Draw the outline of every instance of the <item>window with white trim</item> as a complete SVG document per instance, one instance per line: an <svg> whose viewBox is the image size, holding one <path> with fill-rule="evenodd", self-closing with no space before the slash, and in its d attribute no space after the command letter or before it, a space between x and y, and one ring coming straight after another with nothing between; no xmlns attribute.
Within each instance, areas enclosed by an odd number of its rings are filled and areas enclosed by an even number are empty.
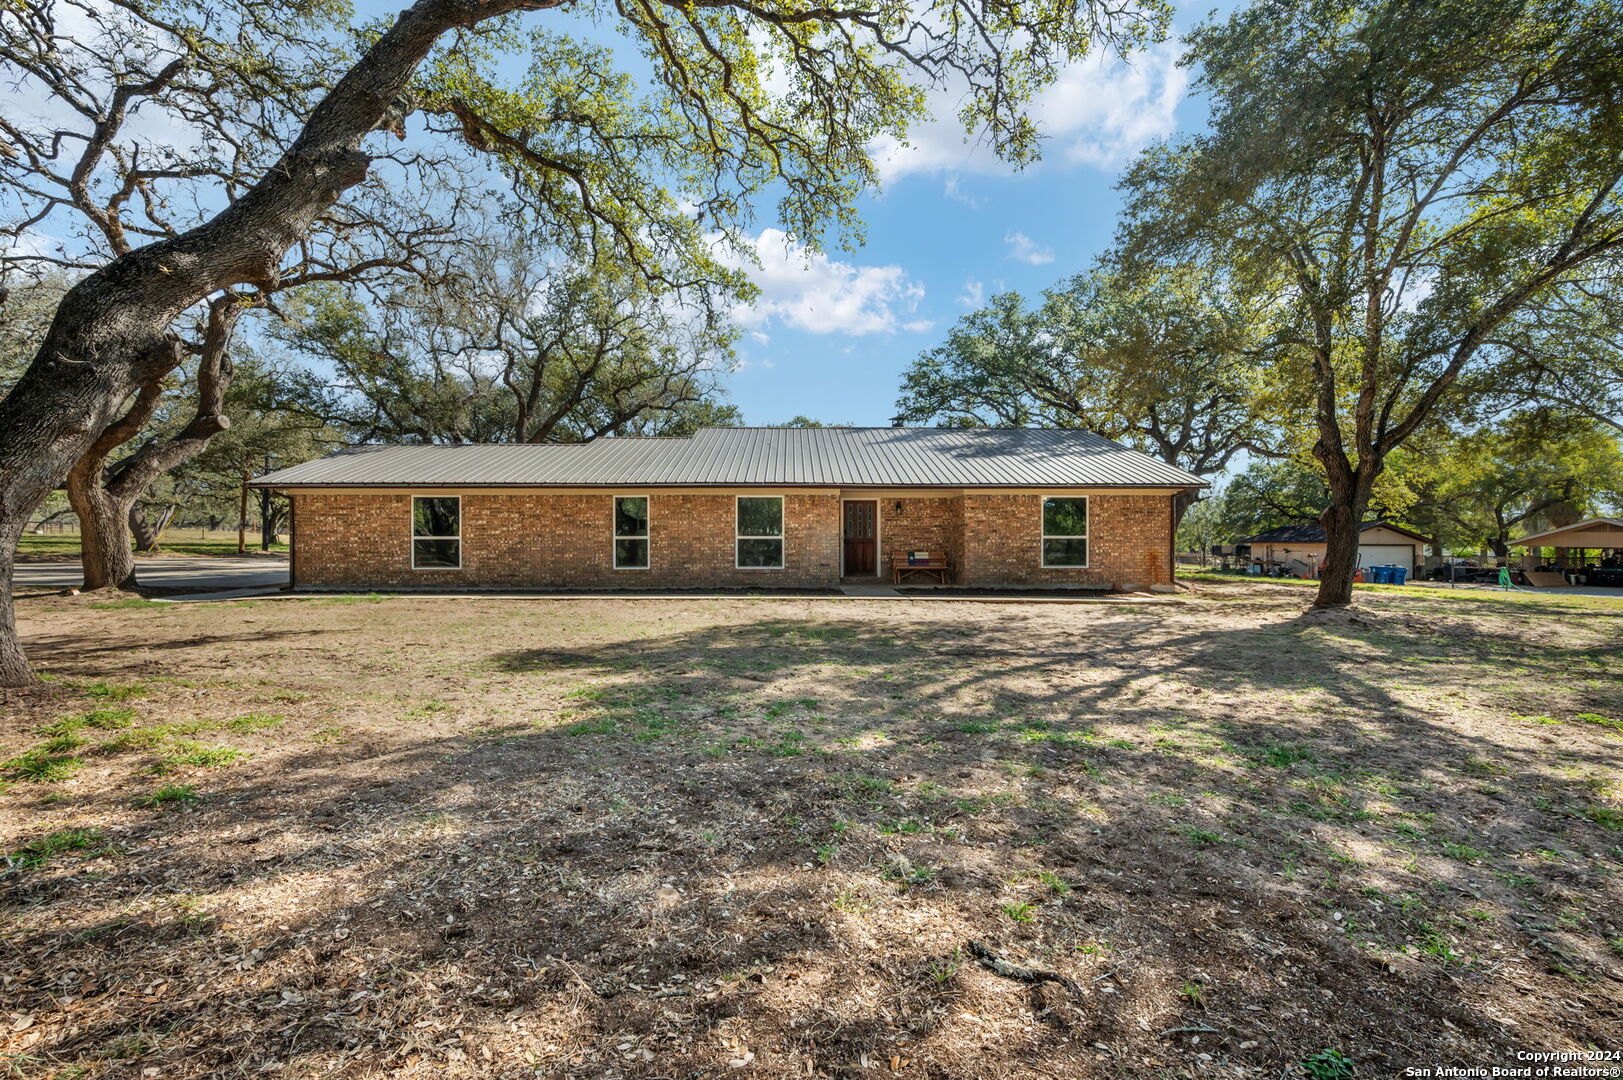
<svg viewBox="0 0 1623 1080"><path fill-rule="evenodd" d="M1088 564L1087 536L1088 530L1087 501L1085 497L1047 497L1042 500L1042 514L1041 565L1045 568L1085 568Z"/></svg>
<svg viewBox="0 0 1623 1080"><path fill-rule="evenodd" d="M412 503L412 568L417 569L457 569L461 567L460 496L414 496Z"/></svg>
<svg viewBox="0 0 1623 1080"><path fill-rule="evenodd" d="M649 499L645 496L614 497L613 505L614 554L613 563L615 569L647 569L649 565Z"/></svg>
<svg viewBox="0 0 1623 1080"><path fill-rule="evenodd" d="M783 517L783 497L738 497L736 505L736 567L741 568L782 568L784 564Z"/></svg>

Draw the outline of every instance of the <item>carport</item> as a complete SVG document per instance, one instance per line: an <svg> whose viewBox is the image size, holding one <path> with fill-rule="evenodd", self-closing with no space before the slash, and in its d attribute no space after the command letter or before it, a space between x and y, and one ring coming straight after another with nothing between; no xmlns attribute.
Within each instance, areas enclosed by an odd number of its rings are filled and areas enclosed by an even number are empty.
<svg viewBox="0 0 1623 1080"><path fill-rule="evenodd" d="M1595 518L1513 540L1510 545L1528 549L1521 562L1530 584L1542 587L1581 585L1623 588L1623 518ZM1544 555L1547 550L1553 553L1549 558Z"/></svg>

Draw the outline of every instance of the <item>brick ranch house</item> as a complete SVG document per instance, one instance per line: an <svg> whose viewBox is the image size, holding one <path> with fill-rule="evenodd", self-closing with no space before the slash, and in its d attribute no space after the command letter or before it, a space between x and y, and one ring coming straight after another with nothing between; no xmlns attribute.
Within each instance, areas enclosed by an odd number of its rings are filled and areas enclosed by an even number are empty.
<svg viewBox="0 0 1623 1080"><path fill-rule="evenodd" d="M924 551L946 552L955 585L983 587L1071 587L1122 591L1171 587L1174 496L1205 485L1200 478L1095 435L1075 430L864 428L704 428L690 438L605 438L583 444L378 446L353 449L265 475L253 483L292 498L292 582L295 589L428 588L439 590L738 587L835 588L842 582L889 580L893 557Z"/></svg>

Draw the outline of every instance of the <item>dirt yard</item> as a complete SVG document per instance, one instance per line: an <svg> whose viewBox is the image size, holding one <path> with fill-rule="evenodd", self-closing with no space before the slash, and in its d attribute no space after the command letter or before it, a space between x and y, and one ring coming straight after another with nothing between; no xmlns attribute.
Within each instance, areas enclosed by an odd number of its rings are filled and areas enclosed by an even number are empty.
<svg viewBox="0 0 1623 1080"><path fill-rule="evenodd" d="M342 598L180 605L38 597L21 603L24 634L50 683L4 704L0 806L0 1046L12 1075L35 1077L363 1077L908 1078L1389 1077L1414 1064L1515 1065L1517 1051L1623 1051L1623 601L1369 591L1350 615L1305 616L1299 588L1206 583L1181 603L1112 606L788 599L676 601Z"/></svg>

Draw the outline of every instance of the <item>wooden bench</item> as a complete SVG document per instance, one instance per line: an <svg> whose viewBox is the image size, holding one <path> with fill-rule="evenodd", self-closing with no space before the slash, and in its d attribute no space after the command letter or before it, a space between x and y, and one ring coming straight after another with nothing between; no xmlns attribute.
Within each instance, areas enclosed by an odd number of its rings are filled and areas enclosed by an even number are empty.
<svg viewBox="0 0 1623 1080"><path fill-rule="evenodd" d="M923 558L918 558L919 553L897 555L892 557L893 584L901 585L914 575L922 574L932 578L942 584L948 584L952 569L950 559L946 552L936 551L922 552Z"/></svg>

